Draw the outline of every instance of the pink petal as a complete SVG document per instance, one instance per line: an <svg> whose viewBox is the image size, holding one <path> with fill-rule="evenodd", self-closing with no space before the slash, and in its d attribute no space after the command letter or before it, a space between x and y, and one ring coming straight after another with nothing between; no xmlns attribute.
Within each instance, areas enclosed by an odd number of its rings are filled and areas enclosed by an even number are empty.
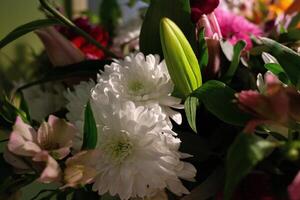
<svg viewBox="0 0 300 200"><path fill-rule="evenodd" d="M54 159L59 160L65 158L70 152L70 147L65 147L51 151L50 152L51 155Z"/></svg>
<svg viewBox="0 0 300 200"><path fill-rule="evenodd" d="M8 148L12 153L23 156L32 156L38 152L42 150L40 148L38 145L31 141L26 140L26 138L22 137L22 132L14 131L13 131L10 136L10 138L8 144Z"/></svg>
<svg viewBox="0 0 300 200"><path fill-rule="evenodd" d="M36 136L37 134L35 130L29 125L23 122L23 121L19 115L16 119L15 123L13 127L13 130L17 132L18 132L18 134L24 138L24 140L35 142L36 142Z"/></svg>
<svg viewBox="0 0 300 200"><path fill-rule="evenodd" d="M288 190L289 196L291 200L300 200L300 170L298 173L291 184L288 186Z"/></svg>
<svg viewBox="0 0 300 200"><path fill-rule="evenodd" d="M97 175L96 166L98 158L96 157L101 156L101 152L98 150L91 150L89 151L83 151L68 159L66 163L67 168L66 166L64 181L65 179L66 185L63 187L76 187L79 185L84 185L93 182L94 178Z"/></svg>
<svg viewBox="0 0 300 200"><path fill-rule="evenodd" d="M46 164L46 166L38 179L38 181L44 183L48 183L58 181L60 180L61 170L58 164L46 151L43 151L37 154L33 157L33 161L38 162L45 162Z"/></svg>
<svg viewBox="0 0 300 200"><path fill-rule="evenodd" d="M54 116L55 115L50 115L48 119L48 123L51 128L53 136L56 141L56 143L58 143L60 147L71 147L72 143L71 142L74 137L78 131L76 127L72 124L68 122L63 119L60 119Z"/></svg>
<svg viewBox="0 0 300 200"><path fill-rule="evenodd" d="M52 27L47 27L49 28L44 28L36 31L36 33L39 37L43 43L46 49L46 51L50 60L54 66L62 66L71 64L83 61L85 58L84 54L77 48L68 40Z"/></svg>

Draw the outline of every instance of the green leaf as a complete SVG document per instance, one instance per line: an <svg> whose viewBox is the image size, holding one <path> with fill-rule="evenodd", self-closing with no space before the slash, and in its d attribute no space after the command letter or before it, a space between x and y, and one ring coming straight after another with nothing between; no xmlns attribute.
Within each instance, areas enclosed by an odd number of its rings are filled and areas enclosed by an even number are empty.
<svg viewBox="0 0 300 200"><path fill-rule="evenodd" d="M158 54L163 57L162 49L160 41L160 33L159 29L160 25L160 22L163 17L166 17L172 20L183 32L188 39L192 47L194 47L196 43L195 39L194 26L191 22L190 17L190 8L189 1L185 0L152 0L146 14L141 30L140 37L140 47L141 51L145 54Z"/></svg>
<svg viewBox="0 0 300 200"><path fill-rule="evenodd" d="M96 147L97 141L97 136L98 136L97 132L97 128L93 113L91 107L90 102L88 102L85 109L84 128L84 134L83 141L82 150L90 149L94 149Z"/></svg>
<svg viewBox="0 0 300 200"><path fill-rule="evenodd" d="M58 24L60 24L60 22L55 19L39 19L41 20L36 20L22 25L15 29L3 38L0 42L0 49L16 39L24 35L37 29Z"/></svg>
<svg viewBox="0 0 300 200"><path fill-rule="evenodd" d="M285 33L281 34L279 38L279 42L283 43L290 42L296 42L300 40L300 29L294 29L292 30L291 30Z"/></svg>
<svg viewBox="0 0 300 200"><path fill-rule="evenodd" d="M229 83L235 74L236 71L239 65L240 61L241 52L242 52L246 45L246 43L242 40L238 42L237 42L233 48L233 55L231 61L231 63L227 71L222 78L224 82Z"/></svg>
<svg viewBox="0 0 300 200"><path fill-rule="evenodd" d="M286 84L290 84L290 80L289 80L287 75L283 69L280 65L281 64L273 63L268 63L263 66L270 71L278 77L280 81L281 81Z"/></svg>
<svg viewBox="0 0 300 200"><path fill-rule="evenodd" d="M13 105L10 102L7 98L8 97L3 97L5 98L0 99L0 116L8 123L12 125L13 125L15 121L17 116L20 116L24 122L29 123L29 121L26 114L23 110L17 108Z"/></svg>
<svg viewBox="0 0 300 200"><path fill-rule="evenodd" d="M121 9L117 0L103 0L101 4L100 5L100 12L99 14L101 22L104 26L109 32L109 33L113 34L115 28L118 23L119 18L123 15L122 14Z"/></svg>
<svg viewBox="0 0 300 200"><path fill-rule="evenodd" d="M222 82L214 80L211 80L206 82L191 95L198 97L199 101L203 103L207 110L209 111L221 120L229 124L240 126L244 126L251 118L249 115L241 111L238 107L236 103L234 103L235 95L235 91Z"/></svg>
<svg viewBox="0 0 300 200"><path fill-rule="evenodd" d="M300 88L300 69L299 65L300 61L300 55L295 52L291 49L275 41L268 38L260 38L258 42L262 44L267 47L266 51L275 57L286 73L290 80L292 84L293 84L298 88Z"/></svg>
<svg viewBox="0 0 300 200"><path fill-rule="evenodd" d="M275 145L270 141L261 138L253 134L249 134L241 133L237 137L229 149L226 160L226 177L224 193L224 199L227 200L231 199L231 196L235 188L243 177L244 177L261 161L271 152Z"/></svg>
<svg viewBox="0 0 300 200"><path fill-rule="evenodd" d="M199 102L198 98L193 96L190 96L186 98L184 105L186 116L189 124L193 131L197 133L196 121L196 117L197 107L199 106Z"/></svg>
<svg viewBox="0 0 300 200"><path fill-rule="evenodd" d="M199 49L199 60L198 58L199 62L200 68L202 71L208 64L209 59L207 44L205 38L205 30L203 27L200 31L199 29L198 41Z"/></svg>

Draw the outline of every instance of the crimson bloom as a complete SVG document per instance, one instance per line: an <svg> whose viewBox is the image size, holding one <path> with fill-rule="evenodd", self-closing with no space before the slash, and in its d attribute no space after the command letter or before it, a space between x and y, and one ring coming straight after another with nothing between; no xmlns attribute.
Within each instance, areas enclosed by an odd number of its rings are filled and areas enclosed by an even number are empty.
<svg viewBox="0 0 300 200"><path fill-rule="evenodd" d="M191 10L191 15L192 21L196 23L200 18L203 14L209 14L213 12L218 6L219 4L219 0L190 0Z"/></svg>
<svg viewBox="0 0 300 200"><path fill-rule="evenodd" d="M106 56L103 51L87 41L86 39L68 28L63 27L59 27L58 30L64 35L77 47L84 53L87 59L104 59L107 57ZM99 25L95 25L91 24L88 18L84 17L76 18L73 22L80 28L86 32L96 40L104 47L109 47L109 45L110 39L109 34L103 27Z"/></svg>

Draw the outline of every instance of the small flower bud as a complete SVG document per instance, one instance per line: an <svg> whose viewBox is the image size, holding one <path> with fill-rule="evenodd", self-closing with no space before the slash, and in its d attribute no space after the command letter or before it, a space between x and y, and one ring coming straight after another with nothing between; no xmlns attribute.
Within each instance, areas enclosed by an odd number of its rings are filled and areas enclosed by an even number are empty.
<svg viewBox="0 0 300 200"><path fill-rule="evenodd" d="M177 95L182 98L185 98L196 89L202 85L202 79L199 64L197 59L194 53L192 48L184 35L177 25L168 18L162 18L160 25L160 34L162 47L164 56L171 78L175 85L175 90Z"/></svg>

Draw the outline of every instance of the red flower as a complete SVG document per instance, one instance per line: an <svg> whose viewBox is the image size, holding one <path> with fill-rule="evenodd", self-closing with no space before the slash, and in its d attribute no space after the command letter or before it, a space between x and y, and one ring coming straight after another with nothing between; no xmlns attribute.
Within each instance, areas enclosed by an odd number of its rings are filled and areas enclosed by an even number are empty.
<svg viewBox="0 0 300 200"><path fill-rule="evenodd" d="M219 4L219 0L190 0L191 10L191 15L192 21L196 23L203 14L208 14L212 13L215 9L216 8L217 8Z"/></svg>
<svg viewBox="0 0 300 200"><path fill-rule="evenodd" d="M70 41L84 53L88 60L89 59L105 59L106 57L103 51L92 44L91 44L83 37L79 35L73 31L67 28L61 28L60 26L59 30L62 34L66 36ZM90 35L96 40L104 47L108 47L109 45L110 38L108 32L102 27L98 25L94 25L89 22L88 18L85 18L82 17L75 19L74 22L77 26L86 32Z"/></svg>

